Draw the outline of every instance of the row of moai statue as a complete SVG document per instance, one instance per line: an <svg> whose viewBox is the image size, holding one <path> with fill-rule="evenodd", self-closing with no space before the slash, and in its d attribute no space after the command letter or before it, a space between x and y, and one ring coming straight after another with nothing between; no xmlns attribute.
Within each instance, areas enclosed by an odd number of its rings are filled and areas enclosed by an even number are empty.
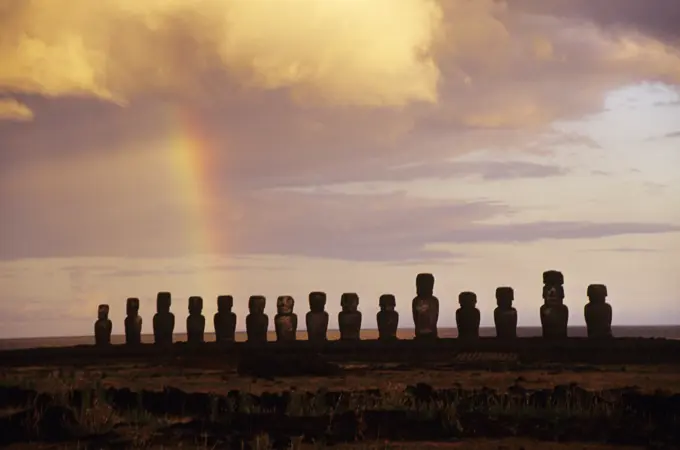
<svg viewBox="0 0 680 450"><path fill-rule="evenodd" d="M560 271L545 271L543 275L543 304L540 309L543 338L566 338L569 315L568 307L564 303L564 277ZM416 276L416 296L412 302L412 311L416 340L438 339L439 300L434 295L434 275L422 273ZM588 337L595 338L611 337L612 308L606 302L607 290L605 285L593 284L586 289L589 301L584 310ZM512 306L514 299L514 290L510 287L498 287L495 293L497 304L494 316L497 337L505 339L516 338L518 317L516 309ZM310 292L309 297L310 310L305 316L308 340L318 342L327 340L329 316L325 309L327 298L325 292ZM481 315L476 306L477 298L475 293L467 291L459 294L460 308L455 312L459 339L478 338ZM355 293L344 293L341 297L341 311L338 316L340 339L348 341L359 340L363 314L358 310L359 296ZM160 292L157 296L157 311L153 318L154 343L163 345L172 344L175 325L175 315L170 312L172 295L168 292ZM249 313L246 318L247 342L266 342L270 319L264 312L267 298L256 295L249 298ZM295 302L292 296L280 296L277 300L277 313L274 320L277 341L295 341L298 323L297 316L293 311ZM234 342L237 317L232 311L234 297L227 295L217 297L218 312L214 315L214 327L217 342ZM394 295L384 293L379 300L380 310L377 314L379 340L396 340L399 316ZM188 343L204 343L205 318L202 314L203 299L197 296L189 297L189 314L186 321ZM126 344L141 344L142 319L139 315L139 298L128 298L126 308L127 316L124 323ZM109 305L100 305L95 330L96 345L110 345L112 324L108 318Z"/></svg>

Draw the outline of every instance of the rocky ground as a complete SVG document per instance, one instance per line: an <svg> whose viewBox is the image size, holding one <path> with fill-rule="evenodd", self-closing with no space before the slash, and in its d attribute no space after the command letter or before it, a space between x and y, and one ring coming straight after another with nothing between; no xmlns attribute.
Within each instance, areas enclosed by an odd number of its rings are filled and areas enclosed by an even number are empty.
<svg viewBox="0 0 680 450"><path fill-rule="evenodd" d="M236 448L241 449L308 448L400 448L541 449L680 448L680 360L643 364L594 364L587 362L522 361L515 353L460 351L438 361L427 359L410 363L403 361L353 361L351 352L331 355L306 351L297 356L292 352L242 353L237 357L180 352L160 358L67 359L60 363L32 358L14 359L11 365L0 355L0 444L12 448Z"/></svg>

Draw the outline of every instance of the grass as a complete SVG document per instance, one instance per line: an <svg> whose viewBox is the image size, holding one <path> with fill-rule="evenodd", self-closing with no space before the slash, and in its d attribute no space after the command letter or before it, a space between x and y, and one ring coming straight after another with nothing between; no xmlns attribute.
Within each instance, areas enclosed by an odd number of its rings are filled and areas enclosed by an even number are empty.
<svg viewBox="0 0 680 450"><path fill-rule="evenodd" d="M189 433L195 440L202 437L212 445L218 445L220 439L235 439L247 448L273 448L270 438L283 434L293 448L301 448L296 433L326 442L328 437L333 441L362 440L380 435L380 426L390 426L390 421L408 429L423 427L424 431L392 430L393 435L426 438L429 429L440 438L463 438L489 434L531 434L553 440L581 438L593 434L593 424L605 431L620 430L622 424L636 427L650 435L673 440L671 429L680 425L680 410L666 410L660 418L658 405L645 400L635 403L622 391L605 393L589 392L573 386L517 395L486 391L455 389L436 391L422 384L403 391L394 390L330 393L324 390L313 392L292 391L281 395L256 397L246 392L233 392L229 398L214 396L193 397L189 394L147 393L128 394L109 390L100 385L97 389L81 391L62 391L53 395L50 402L27 404L21 423L28 436L45 437L44 430L57 425L68 430L69 436L103 436L114 434L134 448L149 446L161 435L168 439L186 440ZM244 434L227 432L232 429L248 431ZM57 408L62 421L54 413Z"/></svg>
<svg viewBox="0 0 680 450"><path fill-rule="evenodd" d="M466 448L484 450L580 449L597 450L642 448L602 445L594 443L553 443L572 429L574 424L602 423L605 427L649 427L651 436L660 425L654 417L632 421L613 392L567 398L561 394L547 397L542 405L522 395L508 396L472 394L474 390L494 389L503 394L511 386L528 390L551 389L555 386L575 383L591 392L637 385L640 392L653 393L663 389L662 395L680 393L680 366L639 366L547 365L515 366L510 372L492 364L486 369L432 365L417 367L344 363L345 375L333 377L292 377L269 380L238 375L233 365L215 362L209 367L187 367L183 361L166 361L165 365L121 362L114 365L83 364L59 367L7 367L0 371L0 386L11 386L52 393L56 403L72 412L79 430L71 441L54 444L14 444L8 448L85 448L108 436L128 448L224 448L224 430L245 417L276 413L275 408L259 403L252 396L287 392L285 407L273 420L292 421L316 420L320 428L318 436L329 436L347 425L357 442L330 442L324 437L305 438L291 431L287 448L303 450L329 448L385 449ZM198 420L208 428L218 423L217 429L195 428L197 417L187 414L153 413L144 408L141 401L125 409L113 405L107 395L108 388L159 391L170 386L188 393L210 393L213 397L207 416ZM456 440L433 442L391 442L380 438L381 432L375 430L376 414L405 413L409 422L416 419L425 425L434 424ZM473 432L475 414L515 428L519 437L487 440ZM244 449L281 449L275 433L263 432L253 423L252 430L238 438ZM37 432L44 411L27 404L22 407L0 410L0 419L26 412L25 425ZM421 400L413 393L405 392L406 386L424 382L435 388L449 388L445 396ZM546 429L540 440L520 437L528 433L520 428L527 423L540 425ZM223 402L215 400L234 391L239 393ZM80 404L74 404L75 392L80 392ZM379 388L379 396L364 391ZM660 434L660 440L674 438ZM335 397L326 395L332 391L338 393ZM677 426L679 417L671 418ZM185 433L179 439L175 433Z"/></svg>
<svg viewBox="0 0 680 450"><path fill-rule="evenodd" d="M188 368L181 365L126 364L122 363L114 366L85 365L56 368L50 367L4 368L0 373L0 385L12 385L49 391L89 388L99 383L108 387L155 390L170 386L189 392L211 392L225 395L231 390L246 391L258 395L264 392L281 392L303 387L307 390L327 389L352 391L366 389L377 389L389 385L402 390L409 384L426 383L438 388L450 387L454 384L466 389L483 388L503 389L517 382L527 389L537 389L575 382L586 389L601 390L626 386L636 386L645 392L653 392L660 388L680 394L680 366L565 366L553 365L520 367L513 370L473 370L431 365L426 367L360 366L349 364L344 375L336 377L290 377L271 380L238 375L234 366L226 365L218 369Z"/></svg>

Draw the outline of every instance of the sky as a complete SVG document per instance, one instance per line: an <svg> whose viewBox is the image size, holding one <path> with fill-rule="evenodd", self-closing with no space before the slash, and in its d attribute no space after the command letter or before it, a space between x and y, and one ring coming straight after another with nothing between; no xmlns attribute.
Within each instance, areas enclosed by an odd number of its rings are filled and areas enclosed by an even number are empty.
<svg viewBox="0 0 680 450"><path fill-rule="evenodd" d="M307 312L309 291L327 291L331 328L336 327L342 292L358 292L364 328L375 327L379 295L387 292L396 295L401 328L412 328L411 308L417 272L434 273L442 327L453 326L460 291L476 291L483 327L492 325L496 286L514 286L520 327L539 325L543 270L562 270L571 325L582 325L587 284L606 283L616 325L680 324L680 3L676 0L301 0L69 0L69 9L52 0L0 0L0 338L91 334L99 303L110 304L115 333L122 333L126 297L140 297L145 332L150 332L157 291L171 291L178 332L184 331L188 296L203 296L209 332L218 294L234 295L239 330L244 329L248 295L265 294L272 319L277 295L293 295L299 318Z"/></svg>

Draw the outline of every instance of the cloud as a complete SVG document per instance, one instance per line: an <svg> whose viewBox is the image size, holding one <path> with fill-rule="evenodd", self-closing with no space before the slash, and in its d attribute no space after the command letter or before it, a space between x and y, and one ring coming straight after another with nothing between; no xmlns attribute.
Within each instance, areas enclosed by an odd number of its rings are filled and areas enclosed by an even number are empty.
<svg viewBox="0 0 680 450"><path fill-rule="evenodd" d="M503 203L466 198L428 199L412 197L402 192L383 194L363 193L359 195L336 193L320 188L307 193L285 190L257 190L233 191L227 196L200 199L201 216L192 215L194 198L175 196L163 183L155 185L152 178L144 180L148 183L143 189L133 184L120 186L102 185L101 190L83 194L77 181L70 187L59 184L40 184L38 177L31 188L46 195L47 190L65 201L46 203L40 208L26 208L23 202L7 201L4 212L13 220L3 226L3 244L0 248L0 258L40 257L111 256L132 258L149 257L177 257L199 253L294 255L358 261L400 261L447 257L450 253L433 248L432 244L488 242L529 242L546 239L584 239L633 234L654 234L678 231L680 227L672 224L637 223L544 222L516 223L522 212ZM137 193L135 201L113 200L126 198L128 190L130 195ZM78 201L66 201L71 196L77 196ZM26 198L25 194L17 192L17 198ZM182 266L172 270L188 270ZM490 176L500 176L492 170Z"/></svg>
<svg viewBox="0 0 680 450"><path fill-rule="evenodd" d="M680 137L680 131L675 131L677 132L672 132L667 134L662 137L666 138L675 138Z"/></svg>
<svg viewBox="0 0 680 450"><path fill-rule="evenodd" d="M677 43L680 38L680 32L677 25L680 21L680 6L676 0L655 0L653 5L639 0L603 0L599 1L583 0L507 0L510 8L538 14L546 14L590 21L602 27L613 29L633 29L659 39L665 39L672 43Z"/></svg>
<svg viewBox="0 0 680 450"><path fill-rule="evenodd" d="M391 0L320 2L315 0L271 1L243 1L205 0L187 3L183 0L102 0L94 4L88 0L72 0L67 11L50 1L2 0L0 28L0 89L48 96L89 95L124 104L133 96L150 92L203 93L219 90L219 85L202 86L210 72L226 71L245 88L291 89L296 97L307 101L347 105L401 105L413 101L434 102L439 74L429 50L437 38L442 14L435 0L401 0L396 7Z"/></svg>
<svg viewBox="0 0 680 450"><path fill-rule="evenodd" d="M25 105L13 99L6 99L0 98L0 120L27 121L32 120L34 116L32 111Z"/></svg>
<svg viewBox="0 0 680 450"><path fill-rule="evenodd" d="M623 247L619 247L617 248L595 249L591 251L598 252L605 252L626 253L657 253L661 250L652 248L645 248Z"/></svg>
<svg viewBox="0 0 680 450"><path fill-rule="evenodd" d="M501 242L505 243L514 242L531 242L548 239L592 239L626 235L647 234L659 234L680 232L680 225L659 223L630 222L608 223L596 223L584 221L541 221L529 223L521 223L505 225L482 225L467 229L457 230L453 235L452 242Z"/></svg>

